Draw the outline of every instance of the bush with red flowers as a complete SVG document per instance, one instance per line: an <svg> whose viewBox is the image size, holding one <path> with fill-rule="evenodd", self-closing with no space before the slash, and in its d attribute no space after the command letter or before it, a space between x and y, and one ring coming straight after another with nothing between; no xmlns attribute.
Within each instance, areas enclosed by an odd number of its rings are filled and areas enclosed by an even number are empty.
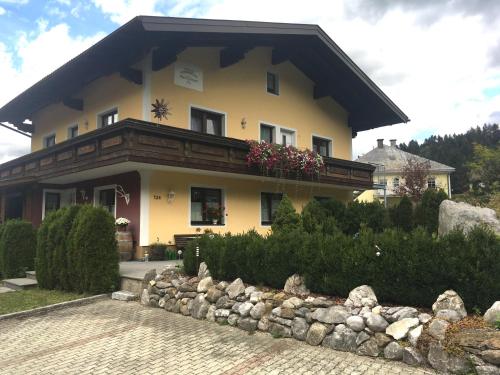
<svg viewBox="0 0 500 375"><path fill-rule="evenodd" d="M264 141L260 142L254 141L248 141L250 146L250 150L246 158L248 166L253 167L258 167L262 172L267 174L280 172L285 175L291 174L311 176L318 176L324 169L324 162L322 156L310 150L301 151L292 146L285 146L277 144L271 144Z"/></svg>

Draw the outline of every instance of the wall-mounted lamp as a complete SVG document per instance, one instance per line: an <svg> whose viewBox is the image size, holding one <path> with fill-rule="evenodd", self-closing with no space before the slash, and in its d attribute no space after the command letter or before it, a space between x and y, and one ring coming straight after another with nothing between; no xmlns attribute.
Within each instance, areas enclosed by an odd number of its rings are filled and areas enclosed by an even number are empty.
<svg viewBox="0 0 500 375"><path fill-rule="evenodd" d="M172 203L174 201L175 197L175 192L171 189L167 194L167 201L168 203Z"/></svg>
<svg viewBox="0 0 500 375"><path fill-rule="evenodd" d="M245 117L243 117L241 121L241 125L242 129L245 129L246 127L247 122Z"/></svg>

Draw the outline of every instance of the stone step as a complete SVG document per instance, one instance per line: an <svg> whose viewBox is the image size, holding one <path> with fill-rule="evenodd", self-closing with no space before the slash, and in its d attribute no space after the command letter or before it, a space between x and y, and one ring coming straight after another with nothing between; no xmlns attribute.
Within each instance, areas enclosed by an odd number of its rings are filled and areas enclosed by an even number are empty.
<svg viewBox="0 0 500 375"><path fill-rule="evenodd" d="M34 271L27 271L26 274L26 278L34 280L38 280L36 278L36 272Z"/></svg>
<svg viewBox="0 0 500 375"><path fill-rule="evenodd" d="M12 292L16 291L14 290L13 289L1 286L0 287L0 294L5 293Z"/></svg>
<svg viewBox="0 0 500 375"><path fill-rule="evenodd" d="M3 280L3 285L4 287L16 290L21 290L31 288L33 288L37 286L37 282L38 281L27 278L16 278L12 279L7 279Z"/></svg>
<svg viewBox="0 0 500 375"><path fill-rule="evenodd" d="M124 290L120 290L122 291L117 291L112 293L112 299L122 301L132 301L138 299L138 295L139 294Z"/></svg>

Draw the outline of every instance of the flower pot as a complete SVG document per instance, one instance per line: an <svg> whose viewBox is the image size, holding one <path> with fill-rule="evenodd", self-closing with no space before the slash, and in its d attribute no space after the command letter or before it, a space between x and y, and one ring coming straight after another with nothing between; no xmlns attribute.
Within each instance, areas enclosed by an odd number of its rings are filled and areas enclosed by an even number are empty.
<svg viewBox="0 0 500 375"><path fill-rule="evenodd" d="M213 225L217 225L218 224L218 220L216 219L212 219L212 223Z"/></svg>
<svg viewBox="0 0 500 375"><path fill-rule="evenodd" d="M128 225L117 225L116 227L118 232L127 232Z"/></svg>

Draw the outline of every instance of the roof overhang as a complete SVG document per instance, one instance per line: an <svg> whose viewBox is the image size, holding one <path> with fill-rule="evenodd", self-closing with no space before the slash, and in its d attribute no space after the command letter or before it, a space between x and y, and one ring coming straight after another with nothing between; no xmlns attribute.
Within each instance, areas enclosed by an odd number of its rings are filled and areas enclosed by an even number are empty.
<svg viewBox="0 0 500 375"><path fill-rule="evenodd" d="M129 67L143 59L153 47L156 52L152 66L159 68L175 61L177 54L187 47L208 46L221 47L221 66L234 63L244 58L245 53L255 47L273 47L272 64L289 61L315 83L314 98L332 97L349 112L349 126L355 132L408 121L409 119L382 91L339 47L318 25L217 20L139 16L127 23L23 92L0 109L0 120L14 124L24 131L33 132L33 125L24 123L25 119L31 119L33 114L52 103L62 102L73 108L81 106L72 96L88 83L117 71L125 78L140 84L140 73Z"/></svg>

